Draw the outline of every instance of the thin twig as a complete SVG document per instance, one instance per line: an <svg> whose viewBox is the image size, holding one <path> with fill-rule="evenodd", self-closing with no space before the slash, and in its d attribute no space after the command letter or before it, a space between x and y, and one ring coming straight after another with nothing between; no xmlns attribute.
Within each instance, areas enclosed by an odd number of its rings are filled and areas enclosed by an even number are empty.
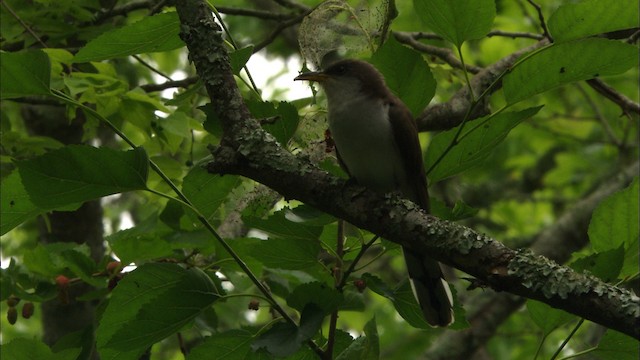
<svg viewBox="0 0 640 360"><path fill-rule="evenodd" d="M36 40L36 41L42 45L42 47L46 48L48 47L40 37L36 34L34 30L32 30L30 26L25 23L19 16L5 1L1 1L2 3L11 15L20 23L23 28L33 36Z"/></svg>
<svg viewBox="0 0 640 360"><path fill-rule="evenodd" d="M512 32L500 30L491 30L487 35L487 37L499 36L503 37L516 38L527 38L531 39L540 40L544 39L543 35L533 33L525 32ZM436 40L443 40L442 36L434 33L418 32L413 32L415 33L410 33L413 38L417 40L421 39Z"/></svg>
<svg viewBox="0 0 640 360"><path fill-rule="evenodd" d="M592 109L596 118L601 124L607 135L612 142L619 148L623 145L621 141L616 136L613 130L605 118L600 109L593 99L589 95L585 89L577 82L576 86L587 102Z"/></svg>
<svg viewBox="0 0 640 360"><path fill-rule="evenodd" d="M149 84L141 85L140 88L147 92L152 92L161 91L170 88L174 88L178 87L182 88L186 88L193 84L197 82L199 78L197 77L191 77L181 80L169 81L159 84Z"/></svg>
<svg viewBox="0 0 640 360"><path fill-rule="evenodd" d="M169 81L173 80L167 75L160 71L156 69L144 60L138 55L133 54L132 57L145 67L147 68L154 73L162 77L163 77Z"/></svg>
<svg viewBox="0 0 640 360"><path fill-rule="evenodd" d="M514 38L526 38L538 40L542 40L546 37L543 35L533 33L523 32L511 32L499 30L492 30L486 35L489 37L498 36Z"/></svg>
<svg viewBox="0 0 640 360"><path fill-rule="evenodd" d="M551 42L553 42L553 39L548 30L541 7L532 0L527 0L527 2L533 6L536 10L538 14L539 22L540 20L540 25L543 31L543 36L549 40Z"/></svg>
<svg viewBox="0 0 640 360"><path fill-rule="evenodd" d="M398 41L408 45L419 51L439 58L454 68L462 69L463 65L450 49L425 44L416 40L411 33L399 32L393 32L393 34ZM466 68L469 73L476 74L480 72L483 68L473 65L467 65Z"/></svg>
<svg viewBox="0 0 640 360"><path fill-rule="evenodd" d="M640 30L639 30L635 32L626 40L627 43L632 44L636 42L640 37Z"/></svg>
<svg viewBox="0 0 640 360"><path fill-rule="evenodd" d="M281 23L262 41L254 46L253 52L255 53L261 50L273 42L279 34L287 28L299 23L303 20L305 16L307 16L310 10L304 13L297 16Z"/></svg>
<svg viewBox="0 0 640 360"><path fill-rule="evenodd" d="M293 17L289 14L279 13L261 10L245 9L241 8L225 7L215 7L219 12L228 15L233 15L251 17L267 20L273 20L278 21L287 20Z"/></svg>
<svg viewBox="0 0 640 360"><path fill-rule="evenodd" d="M281 6L286 8L303 10L304 11L308 11L310 8L303 4L299 3L289 0L272 0L277 3Z"/></svg>
<svg viewBox="0 0 640 360"><path fill-rule="evenodd" d="M599 79L595 78L593 79L587 80L587 84L590 86L596 91L608 99L615 103L622 109L625 114L629 115L628 112L633 112L640 115L640 104L633 101L605 83Z"/></svg>

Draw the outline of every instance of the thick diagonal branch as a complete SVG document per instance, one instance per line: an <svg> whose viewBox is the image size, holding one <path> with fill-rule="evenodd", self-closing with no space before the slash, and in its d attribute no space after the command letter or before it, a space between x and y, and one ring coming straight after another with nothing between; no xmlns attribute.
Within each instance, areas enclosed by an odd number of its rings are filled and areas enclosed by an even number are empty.
<svg viewBox="0 0 640 360"><path fill-rule="evenodd" d="M220 34L204 4L195 0L181 0L178 4L182 26L182 37L189 49L191 58L209 93L215 113L222 125L224 133L222 144L211 149L215 159L208 167L210 172L218 174L238 174L267 185L287 198L297 199L328 213L346 220L357 226L402 244L470 274L495 289L538 300L637 338L640 334L636 323L640 321L640 299L628 291L604 283L593 277L579 274L550 260L527 252L511 250L499 242L468 228L430 216L411 203L393 196L384 197L354 185L347 185L341 180L319 169L307 160L296 157L280 146L250 115L237 88Z"/></svg>

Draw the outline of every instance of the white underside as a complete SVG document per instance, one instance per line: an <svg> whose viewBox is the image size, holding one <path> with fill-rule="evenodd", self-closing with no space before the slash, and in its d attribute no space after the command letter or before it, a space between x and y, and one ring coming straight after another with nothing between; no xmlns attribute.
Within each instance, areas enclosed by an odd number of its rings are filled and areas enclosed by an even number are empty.
<svg viewBox="0 0 640 360"><path fill-rule="evenodd" d="M406 178L401 157L397 147L388 117L388 105L362 95L355 97L351 96L349 101L333 101L329 96L329 124L332 136L342 160L353 177L361 184L380 192L388 192L401 189L406 182Z"/></svg>

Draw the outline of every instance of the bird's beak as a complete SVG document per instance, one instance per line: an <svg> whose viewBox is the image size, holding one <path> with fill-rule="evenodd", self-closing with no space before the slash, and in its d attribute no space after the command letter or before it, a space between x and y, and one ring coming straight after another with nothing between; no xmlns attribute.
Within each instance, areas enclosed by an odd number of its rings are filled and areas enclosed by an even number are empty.
<svg viewBox="0 0 640 360"><path fill-rule="evenodd" d="M329 76L323 72L319 71L320 72L309 72L298 75L294 80L303 80L321 82L325 81L331 77Z"/></svg>

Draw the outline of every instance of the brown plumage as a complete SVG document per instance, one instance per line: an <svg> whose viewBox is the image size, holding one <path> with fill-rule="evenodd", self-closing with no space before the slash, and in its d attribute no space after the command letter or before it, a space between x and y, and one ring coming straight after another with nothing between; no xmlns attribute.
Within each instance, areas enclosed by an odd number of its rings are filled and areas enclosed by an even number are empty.
<svg viewBox="0 0 640 360"><path fill-rule="evenodd" d="M336 147L339 160L348 173L361 184L383 193L397 191L419 205L425 210L429 212L429 201L426 179L416 125L408 108L387 87L381 74L370 64L357 60L342 60L330 66L324 71L302 74L295 79L318 81L325 91L328 101L329 125ZM433 326L448 326L453 320L451 294L442 274L439 262L414 252L410 248L402 247L413 289L426 321Z"/></svg>

